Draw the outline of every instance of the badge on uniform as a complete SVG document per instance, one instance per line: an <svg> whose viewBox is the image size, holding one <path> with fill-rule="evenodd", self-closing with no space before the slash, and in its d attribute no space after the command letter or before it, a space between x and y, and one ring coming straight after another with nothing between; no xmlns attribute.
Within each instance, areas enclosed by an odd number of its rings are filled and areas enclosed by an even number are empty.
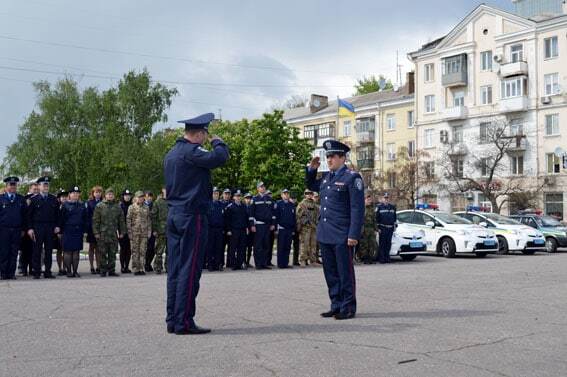
<svg viewBox="0 0 567 377"><path fill-rule="evenodd" d="M356 178L355 181L355 185L358 190L362 191L363 189L363 182L361 178Z"/></svg>
<svg viewBox="0 0 567 377"><path fill-rule="evenodd" d="M200 145L197 149L203 152L208 152L208 150L201 146Z"/></svg>

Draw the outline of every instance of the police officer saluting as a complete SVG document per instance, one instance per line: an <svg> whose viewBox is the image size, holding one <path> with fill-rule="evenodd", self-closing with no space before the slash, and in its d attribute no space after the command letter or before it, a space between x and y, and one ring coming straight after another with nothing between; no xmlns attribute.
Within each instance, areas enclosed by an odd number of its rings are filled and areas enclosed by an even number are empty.
<svg viewBox="0 0 567 377"><path fill-rule="evenodd" d="M34 244L32 259L32 266L34 279L39 279L41 274L41 260L42 250L44 253L44 264L45 268L44 275L45 278L56 278L51 274L53 243L53 235L59 233L59 219L60 203L54 195L49 194L50 177L41 177L37 181L40 187L40 193L30 199L27 211L27 223L29 227L28 233Z"/></svg>
<svg viewBox="0 0 567 377"><path fill-rule="evenodd" d="M25 225L25 218L26 202L23 196L17 194L17 185L19 181L19 177L6 177L3 182L6 184L5 193L0 196L0 280L15 280L16 266L18 253Z"/></svg>
<svg viewBox="0 0 567 377"><path fill-rule="evenodd" d="M389 194L384 192L383 200L376 208L376 224L378 225L379 235L379 242L378 263L390 263L390 251L392 238L395 228L397 219L396 210L396 206L389 203Z"/></svg>
<svg viewBox="0 0 567 377"><path fill-rule="evenodd" d="M185 136L179 139L164 159L164 173L169 207L167 231L168 243L167 310L166 320L168 333L174 333L179 335L207 333L211 330L198 327L194 320L196 309L196 301L207 239L208 225L208 212L212 194L211 169L222 166L229 158L228 146L221 139L215 136L211 137L212 151L205 150L202 145L208 137L208 127L214 116L211 112L195 118L182 121L185 125Z"/></svg>
<svg viewBox="0 0 567 377"><path fill-rule="evenodd" d="M317 227L317 239L320 243L325 278L327 283L331 304L330 310L321 314L324 318L333 317L338 320L354 318L356 311L356 290L355 275L353 263L353 250L361 236L364 219L364 186L362 178L357 172L349 170L345 165L346 154L351 149L346 145L335 140L328 140L324 144L328 164L330 171L317 180L317 170L320 165L319 157L313 157L306 171L306 182L309 189L320 193L321 203L320 220Z"/></svg>

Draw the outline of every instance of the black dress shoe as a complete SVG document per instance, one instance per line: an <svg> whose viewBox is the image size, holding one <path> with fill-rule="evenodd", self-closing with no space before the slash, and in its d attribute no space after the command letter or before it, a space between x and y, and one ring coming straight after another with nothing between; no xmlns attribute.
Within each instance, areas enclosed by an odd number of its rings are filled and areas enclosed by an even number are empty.
<svg viewBox="0 0 567 377"><path fill-rule="evenodd" d="M127 268L124 270L124 273L128 273L126 274L131 273L133 272Z"/></svg>
<svg viewBox="0 0 567 377"><path fill-rule="evenodd" d="M61 270L58 272L58 276L63 276L67 275L66 272L65 272Z"/></svg>
<svg viewBox="0 0 567 377"><path fill-rule="evenodd" d="M40 279L40 275L33 275L33 279Z"/></svg>
<svg viewBox="0 0 567 377"><path fill-rule="evenodd" d="M100 277L106 277L107 275L107 273L105 272L101 272L100 275Z"/></svg>
<svg viewBox="0 0 567 377"><path fill-rule="evenodd" d="M75 277L74 274L70 273L68 273L65 275L69 278L74 278Z"/></svg>
<svg viewBox="0 0 567 377"><path fill-rule="evenodd" d="M101 272L100 268L96 268L95 271L97 274L101 273Z"/></svg>
<svg viewBox="0 0 567 377"><path fill-rule="evenodd" d="M333 310L319 314L324 318L330 318L340 313L338 311L334 311Z"/></svg>
<svg viewBox="0 0 567 377"><path fill-rule="evenodd" d="M90 271L91 274L96 274L96 270L93 268L91 268Z"/></svg>
<svg viewBox="0 0 567 377"><path fill-rule="evenodd" d="M79 273L77 272L76 272L72 275L75 277L80 278L81 277Z"/></svg>
<svg viewBox="0 0 567 377"><path fill-rule="evenodd" d="M175 332L176 335L197 335L206 334L211 332L211 329L203 328L196 326L194 327L178 331Z"/></svg>
<svg viewBox="0 0 567 377"><path fill-rule="evenodd" d="M118 277L120 275L118 274L114 271L110 271L108 274L108 276L114 277Z"/></svg>
<svg viewBox="0 0 567 377"><path fill-rule="evenodd" d="M167 326L167 333L171 334L175 332L174 327L172 326Z"/></svg>
<svg viewBox="0 0 567 377"><path fill-rule="evenodd" d="M335 319L338 320L344 320L351 319L355 317L355 313L353 312L350 312L346 313L339 313L334 316Z"/></svg>
<svg viewBox="0 0 567 377"><path fill-rule="evenodd" d="M56 277L50 273L48 274L44 274L44 278L49 279L55 279Z"/></svg>

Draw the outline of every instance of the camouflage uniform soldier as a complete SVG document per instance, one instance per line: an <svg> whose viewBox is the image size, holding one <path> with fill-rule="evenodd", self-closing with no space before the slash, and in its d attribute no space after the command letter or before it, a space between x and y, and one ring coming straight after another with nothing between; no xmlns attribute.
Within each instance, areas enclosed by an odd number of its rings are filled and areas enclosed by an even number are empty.
<svg viewBox="0 0 567 377"><path fill-rule="evenodd" d="M299 263L307 266L308 262L311 264L318 264L316 252L317 247L316 238L316 231L319 214L319 207L313 199L313 192L306 189L304 193L305 197L302 202L298 205L297 212L297 228L300 233L300 254Z"/></svg>
<svg viewBox="0 0 567 377"><path fill-rule="evenodd" d="M126 228L122 210L119 204L115 199L113 188L108 188L105 192L105 200L100 203L95 207L92 222L93 233L96 239L98 247L100 251L102 262L100 276L106 278L107 272L109 276L118 276L115 271L116 259L116 254L118 250L118 239L121 239L126 232Z"/></svg>
<svg viewBox="0 0 567 377"><path fill-rule="evenodd" d="M367 193L365 197L365 216L362 236L357 247L357 259L365 264L373 264L376 257L377 248L376 237L376 226L374 205L371 194Z"/></svg>
<svg viewBox="0 0 567 377"><path fill-rule="evenodd" d="M148 206L144 205L145 198L143 191L137 191L135 194L135 199L133 204L129 207L126 220L129 236L131 241L132 259L132 270L134 271L134 275L145 275L145 259L148 239L151 235L151 230L150 211Z"/></svg>
<svg viewBox="0 0 567 377"><path fill-rule="evenodd" d="M156 245L155 249L156 253L153 268L156 274L161 274L164 266L163 259L163 254L165 254L165 270L167 273L167 255L166 232L168 209L168 205L166 201L166 195L165 188L163 188L162 193L154 203L151 212L153 234L156 238Z"/></svg>

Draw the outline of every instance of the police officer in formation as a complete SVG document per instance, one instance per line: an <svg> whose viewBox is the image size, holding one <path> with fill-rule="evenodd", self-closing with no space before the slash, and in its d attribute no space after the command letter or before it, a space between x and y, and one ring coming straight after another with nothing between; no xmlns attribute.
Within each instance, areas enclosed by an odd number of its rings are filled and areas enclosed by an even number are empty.
<svg viewBox="0 0 567 377"><path fill-rule="evenodd" d="M8 177L3 180L6 185L5 193L0 196L0 280L15 280L16 276L17 258L21 240L26 226L26 203L25 198L17 193L18 177Z"/></svg>
<svg viewBox="0 0 567 377"><path fill-rule="evenodd" d="M224 267L225 263L224 255L226 251L226 267L231 268L233 264L232 258L229 258L230 254L229 252L230 246L230 237L224 232L222 247L222 258L221 267ZM225 188L222 193L222 198L220 201L223 206L223 210L226 210L227 206L231 203L231 189Z"/></svg>
<svg viewBox="0 0 567 377"><path fill-rule="evenodd" d="M59 234L59 225L60 204L56 197L49 193L49 189L50 177L42 177L37 180L40 190L39 194L31 198L27 210L28 235L33 240L33 250L32 261L33 275L34 279L39 279L42 271L42 252L44 255L44 278L55 278L51 271L54 240L53 234Z"/></svg>
<svg viewBox="0 0 567 377"><path fill-rule="evenodd" d="M227 206L225 210L225 214L226 233L230 239L229 246L229 251L226 259L231 261L232 270L240 270L246 267L245 262L247 240L248 232L248 224L249 220L248 211L245 205L241 202L242 195L241 191L237 190L234 195L234 201Z"/></svg>
<svg viewBox="0 0 567 377"><path fill-rule="evenodd" d="M317 180L317 170L320 165L319 157L314 157L306 170L306 184L309 189L320 193L321 219L318 224L317 233L317 239L320 243L324 273L331 302L330 310L320 315L325 318L333 317L338 320L354 318L357 306L356 299L356 286L353 262L353 249L358 243L361 236L364 219L364 184L360 174L345 167L346 155L351 149L346 145L336 140L329 140L323 143L330 171Z"/></svg>
<svg viewBox="0 0 567 377"><path fill-rule="evenodd" d="M376 206L376 224L378 225L379 237L378 263L390 263L390 251L392 238L395 228L397 219L396 210L396 206L389 202L389 193L384 193L382 202Z"/></svg>
<svg viewBox="0 0 567 377"><path fill-rule="evenodd" d="M284 189L281 193L281 200L278 201L275 206L277 231L277 264L278 268L289 268L289 259L293 237L295 233L296 223L296 216L295 205L290 200L290 193L288 189Z"/></svg>
<svg viewBox="0 0 567 377"><path fill-rule="evenodd" d="M209 271L222 271L224 263L224 252L223 247L225 226L224 225L224 209L225 205L220 201L220 190L215 186L212 191L212 200L209 204L208 213L208 236L206 252L206 266Z"/></svg>
<svg viewBox="0 0 567 377"><path fill-rule="evenodd" d="M245 264L247 268L249 268L253 250L254 242L254 238L255 234L251 230L249 225L248 228L247 242L246 253L246 257ZM250 218L251 206L253 195L249 192L244 195L244 202L247 210L248 218Z"/></svg>
<svg viewBox="0 0 567 377"><path fill-rule="evenodd" d="M255 267L257 270L272 269L268 264L272 254L270 247L270 232L275 229L275 221L274 204L270 196L266 195L266 188L263 182L258 182L257 187L258 194L252 199L249 221L251 229L255 234L254 251L254 257Z"/></svg>
<svg viewBox="0 0 567 377"><path fill-rule="evenodd" d="M26 231L22 239L20 249L19 267L20 271L23 276L28 276L28 274L32 274L32 264L33 242ZM39 193L39 188L38 183L34 182L30 184L28 193L25 196L26 205L31 202L30 199Z"/></svg>
<svg viewBox="0 0 567 377"><path fill-rule="evenodd" d="M63 203L61 207L61 212L59 220L59 225L61 232L61 245L63 253L65 271L68 278L80 277L78 270L80 257L80 253L83 249L83 235L87 232L88 218L88 209L87 205L79 200L81 191L78 186L74 186L68 191L69 195L68 200Z"/></svg>
<svg viewBox="0 0 567 377"><path fill-rule="evenodd" d="M212 152L202 147L208 136L208 126L215 117L211 112L195 118L182 121L185 125L185 136L177 140L175 145L166 156L164 160L164 173L169 207L167 233L168 237L168 260L166 320L168 333L183 334L205 334L211 330L198 327L194 320L196 309L196 300L204 257L208 230L208 216L212 193L211 170L225 164L229 157L229 150L223 140L215 136L211 138Z"/></svg>

